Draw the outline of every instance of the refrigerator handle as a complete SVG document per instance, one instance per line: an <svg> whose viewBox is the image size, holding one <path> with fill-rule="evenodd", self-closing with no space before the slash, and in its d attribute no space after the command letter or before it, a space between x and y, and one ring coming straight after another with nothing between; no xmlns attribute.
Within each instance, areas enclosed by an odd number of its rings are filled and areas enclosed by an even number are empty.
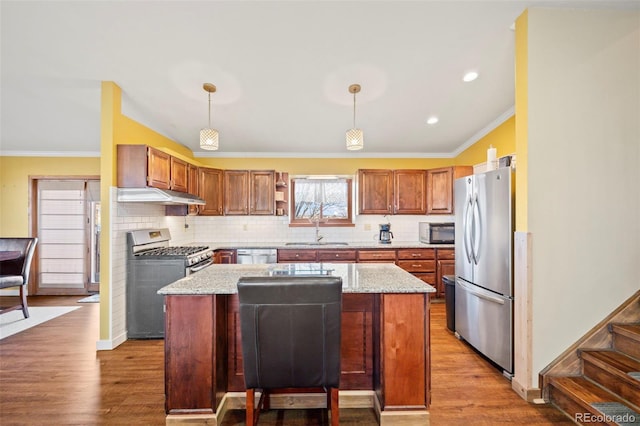
<svg viewBox="0 0 640 426"><path fill-rule="evenodd" d="M501 298L493 296L478 292L471 288L471 286L458 279L457 281L458 285L466 291L475 296L491 302L497 303L503 305L505 304L505 300Z"/></svg>
<svg viewBox="0 0 640 426"><path fill-rule="evenodd" d="M482 226L480 226L480 210L478 204L478 196L476 192L474 195L473 211L472 214L473 215L474 231L474 235L472 247L473 258L476 265L478 264L480 256L479 249L480 251L480 245L482 238Z"/></svg>
<svg viewBox="0 0 640 426"><path fill-rule="evenodd" d="M471 226L470 228L469 214L472 209L472 200L471 195L469 195L465 204L465 210L463 218L464 218L463 223L463 238L465 254L467 259L468 263L471 263L472 259L471 251L469 245Z"/></svg>

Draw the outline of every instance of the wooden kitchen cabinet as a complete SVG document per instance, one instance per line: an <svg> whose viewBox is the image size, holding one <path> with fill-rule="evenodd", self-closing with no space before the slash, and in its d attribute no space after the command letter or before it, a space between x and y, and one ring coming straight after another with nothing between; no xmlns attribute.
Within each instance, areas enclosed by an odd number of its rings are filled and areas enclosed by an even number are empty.
<svg viewBox="0 0 640 426"><path fill-rule="evenodd" d="M445 298L445 291L444 284L441 278L446 275L455 275L455 249L436 249L436 291L436 298Z"/></svg>
<svg viewBox="0 0 640 426"><path fill-rule="evenodd" d="M426 214L454 214L454 201L453 188L455 179L465 176L473 174L473 168L470 166L456 166L427 170L427 200L426 205L427 209Z"/></svg>
<svg viewBox="0 0 640 426"><path fill-rule="evenodd" d="M393 170L393 197L394 201L393 208L393 214L426 214L427 174L425 170Z"/></svg>
<svg viewBox="0 0 640 426"><path fill-rule="evenodd" d="M198 185L199 197L205 200L206 204L198 209L200 215L218 216L223 214L223 171L219 169L207 168L202 167L198 169L199 181L198 179Z"/></svg>
<svg viewBox="0 0 640 426"><path fill-rule="evenodd" d="M304 249L300 250L296 249L277 249L277 262L280 263L310 262L315 262L317 258L317 250L309 249Z"/></svg>
<svg viewBox="0 0 640 426"><path fill-rule="evenodd" d="M326 249L324 250L318 250L318 262L330 262L334 263L349 262L356 262L357 257L356 250L343 249L331 250Z"/></svg>
<svg viewBox="0 0 640 426"><path fill-rule="evenodd" d="M406 170L360 169L358 173L358 184L359 214L426 214L426 171L417 169Z"/></svg>
<svg viewBox="0 0 640 426"><path fill-rule="evenodd" d="M275 171L226 170L224 172L224 209L225 215L275 215Z"/></svg>
<svg viewBox="0 0 640 426"><path fill-rule="evenodd" d="M392 249L379 249L381 250L374 249L372 250L362 249L358 251L358 258L357 262L361 262L364 263L368 262L375 263L396 263L396 250Z"/></svg>
<svg viewBox="0 0 640 426"><path fill-rule="evenodd" d="M214 263L219 264L236 264L237 262L236 250L232 249L219 249L214 251Z"/></svg>
<svg viewBox="0 0 640 426"><path fill-rule="evenodd" d="M249 215L249 172L245 170L224 170L224 203L224 215Z"/></svg>
<svg viewBox="0 0 640 426"><path fill-rule="evenodd" d="M358 172L358 202L360 214L393 214L393 171L381 169L360 169Z"/></svg>
<svg viewBox="0 0 640 426"><path fill-rule="evenodd" d="M426 283L436 287L436 256L435 249L427 248L429 249L418 248L414 249L399 249L397 252L397 258L396 265L409 272Z"/></svg>
<svg viewBox="0 0 640 426"><path fill-rule="evenodd" d="M197 196L199 193L198 189L199 177L198 167L192 164L188 164L188 178L187 193ZM191 204L187 206L187 214L192 215L197 215L199 211L199 206L197 205Z"/></svg>
<svg viewBox="0 0 640 426"><path fill-rule="evenodd" d="M176 191L185 193L189 191L189 168L194 166L187 162L150 146L142 145L117 145L117 186L123 188L134 188L151 187Z"/></svg>

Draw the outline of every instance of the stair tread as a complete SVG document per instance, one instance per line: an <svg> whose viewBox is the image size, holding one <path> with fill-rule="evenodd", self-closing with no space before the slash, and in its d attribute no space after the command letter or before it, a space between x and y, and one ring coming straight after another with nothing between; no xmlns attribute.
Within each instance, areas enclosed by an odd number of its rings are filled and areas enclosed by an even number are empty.
<svg viewBox="0 0 640 426"><path fill-rule="evenodd" d="M609 392L587 379L581 376L567 376L563 377L550 377L550 384L562 391L578 399L587 405L596 402L618 402L627 405L615 395Z"/></svg>
<svg viewBox="0 0 640 426"><path fill-rule="evenodd" d="M619 323L612 323L611 326L611 331L639 341L640 343L640 323L631 323L627 324Z"/></svg>
<svg viewBox="0 0 640 426"><path fill-rule="evenodd" d="M626 354L613 350L585 350L580 353L583 360L595 359L600 361L615 369L620 371L626 375L631 372L640 372L640 361L626 355Z"/></svg>

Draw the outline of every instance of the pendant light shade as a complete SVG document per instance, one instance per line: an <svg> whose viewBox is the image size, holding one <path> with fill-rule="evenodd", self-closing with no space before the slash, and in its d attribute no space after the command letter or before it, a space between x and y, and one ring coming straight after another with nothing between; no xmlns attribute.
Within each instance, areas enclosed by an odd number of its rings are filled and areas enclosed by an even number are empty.
<svg viewBox="0 0 640 426"><path fill-rule="evenodd" d="M353 128L346 132L346 148L351 151L363 149L364 145L364 135L361 129L356 128L356 93L360 92L361 88L360 84L353 84L349 86L349 92L353 94Z"/></svg>
<svg viewBox="0 0 640 426"><path fill-rule="evenodd" d="M209 110L209 121L208 128L203 128L200 132L200 148L207 150L218 150L219 146L219 135L217 130L211 128L211 93L214 93L216 90L216 86L210 83L203 83L203 89L208 92Z"/></svg>

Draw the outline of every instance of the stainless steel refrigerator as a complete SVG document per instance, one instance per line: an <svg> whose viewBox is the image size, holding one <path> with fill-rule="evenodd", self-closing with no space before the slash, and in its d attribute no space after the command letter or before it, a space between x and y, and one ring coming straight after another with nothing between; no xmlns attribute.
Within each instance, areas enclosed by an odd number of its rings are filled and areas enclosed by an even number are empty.
<svg viewBox="0 0 640 426"><path fill-rule="evenodd" d="M454 183L455 211L455 272L456 276L455 291L455 327L458 335L499 366L510 376L513 372L513 240L514 207L512 190L513 172L507 167L458 179Z"/></svg>

